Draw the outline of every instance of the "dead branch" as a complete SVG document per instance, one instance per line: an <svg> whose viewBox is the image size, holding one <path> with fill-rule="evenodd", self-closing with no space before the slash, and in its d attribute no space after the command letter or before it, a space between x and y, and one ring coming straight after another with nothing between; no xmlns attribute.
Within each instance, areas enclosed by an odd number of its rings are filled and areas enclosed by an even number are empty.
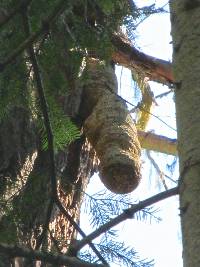
<svg viewBox="0 0 200 267"><path fill-rule="evenodd" d="M112 58L114 62L126 67L135 72L142 73L151 80L154 81L169 85L173 84L174 78L172 72L172 65L170 62L150 56L143 53L134 47L125 35L117 33L112 35L112 42L116 50L112 53Z"/></svg>
<svg viewBox="0 0 200 267"><path fill-rule="evenodd" d="M138 131L138 136L141 146L143 149L152 150L158 152L176 156L178 155L177 146L177 141L176 139L172 139L165 136L155 134L155 133L150 132L146 132L139 130Z"/></svg>

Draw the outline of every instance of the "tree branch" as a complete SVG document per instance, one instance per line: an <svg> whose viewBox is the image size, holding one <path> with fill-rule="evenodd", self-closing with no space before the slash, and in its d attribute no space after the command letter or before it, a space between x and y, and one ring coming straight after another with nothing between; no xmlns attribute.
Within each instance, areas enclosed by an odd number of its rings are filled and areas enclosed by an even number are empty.
<svg viewBox="0 0 200 267"><path fill-rule="evenodd" d="M144 149L151 150L158 152L176 156L178 155L177 148L177 141L176 139L172 139L165 136L155 134L151 132L146 132L139 130L137 131L139 140L142 148Z"/></svg>
<svg viewBox="0 0 200 267"><path fill-rule="evenodd" d="M113 44L116 49L113 53L112 56L113 61L134 71L138 72L142 72L151 80L163 83L164 84L171 85L174 81L174 76L173 78L171 63L167 61L156 58L145 54L141 52L134 47L132 45L125 35L117 33L119 34L113 34L111 39ZM0 72L2 72L7 65L15 60L25 49L36 41L39 37L41 35L49 31L51 25L58 15L64 11L64 7L66 2L65 0L61 0L50 14L50 15L46 17L40 27L36 32L31 35L14 50L4 61L0 62ZM20 9L18 7L12 11L10 15L6 16L5 20L10 20L15 14ZM24 0L20 6L20 8L25 7L28 2L32 0Z"/></svg>
<svg viewBox="0 0 200 267"><path fill-rule="evenodd" d="M74 249L78 251L79 250L85 246L88 242L93 240L113 227L126 220L127 219L132 219L134 214L139 211L158 202L167 198L178 194L179 190L178 186L176 187L171 189L160 193L138 203L139 204L132 205L132 207L128 209L124 210L124 212L118 216L101 226L96 230L83 239L78 242L74 247Z"/></svg>
<svg viewBox="0 0 200 267"><path fill-rule="evenodd" d="M147 157L150 161L156 171L159 176L160 181L161 179L162 185L163 185L165 190L168 190L168 186L167 185L164 177L165 177L164 173L161 171L158 165L154 159L151 155L150 151L148 149L146 152Z"/></svg>
<svg viewBox="0 0 200 267"><path fill-rule="evenodd" d="M108 265L98 264L89 263L78 259L78 258L61 255L53 255L49 253L39 252L41 251L35 251L17 246L9 246L5 244L0 244L0 253L6 254L13 258L18 257L23 257L27 259L33 260L37 260L48 263L58 266L62 265L66 265L69 267L108 267Z"/></svg>
<svg viewBox="0 0 200 267"><path fill-rule="evenodd" d="M130 109L130 113L134 113L137 108L138 108L146 112L152 116L157 119L164 124L169 128L174 131L176 132L176 129L171 126L163 120L158 116L154 114L142 107L140 107L136 105L133 104L122 97L115 93L113 94L116 94L118 98L119 98L131 106L134 107L131 111Z"/></svg>
<svg viewBox="0 0 200 267"><path fill-rule="evenodd" d="M113 61L119 64L137 72L142 72L151 80L163 83L168 85L174 83L174 76L173 78L171 63L167 61L156 58L145 54L136 49L124 35L117 33L119 34L113 34L111 39L113 44L116 49L112 56ZM64 9L65 0L61 0L57 5L50 15L46 17L38 30L30 36L23 42L2 62L0 62L0 72L2 72L6 66L17 58L29 45L34 43L38 38L41 35L49 31L51 25L55 19ZM19 9L18 6L8 17L6 20L12 18ZM30 0L24 0L25 3L29 3ZM20 7L21 9L23 5L21 3Z"/></svg>
<svg viewBox="0 0 200 267"><path fill-rule="evenodd" d="M170 62L150 56L143 53L135 48L131 43L126 36L121 33L117 33L112 35L112 43L116 49L113 53L112 56L113 61L118 64L128 68L131 70L142 73L151 80L165 84L170 85L174 82L174 78L172 72L172 65Z"/></svg>

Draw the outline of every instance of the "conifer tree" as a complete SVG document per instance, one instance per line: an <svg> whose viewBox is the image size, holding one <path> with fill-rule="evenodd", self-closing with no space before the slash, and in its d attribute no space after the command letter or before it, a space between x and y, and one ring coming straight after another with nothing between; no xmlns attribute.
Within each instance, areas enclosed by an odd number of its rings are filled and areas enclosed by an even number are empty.
<svg viewBox="0 0 200 267"><path fill-rule="evenodd" d="M112 227L158 201L178 193L177 187L154 196L133 206L121 204L120 197L115 195L106 202L94 203L103 207L118 206L120 215L113 219L106 214L96 223L97 229L87 237L79 225L80 210L89 180L94 172L99 171L101 180L110 191L119 194L126 194L135 189L141 180L140 165L140 152L142 148L173 155L177 155L176 140L150 133L144 131L150 116L153 99L145 77L171 86L174 82L170 63L144 54L131 45L130 39L139 20L162 10L154 6L139 8L132 1L110 0L95 1L65 0L50 1L42 0L35 1L27 0L16 1L12 0L2 0L0 9L0 135L0 267L17 266L21 267L36 266L95 266L99 267L107 266L116 259L126 266L153 266L152 262L138 259L136 251L119 242L112 240ZM141 91L142 99L135 110L138 114L138 122L134 121L129 113L126 101L117 94L117 85L114 70L115 63L129 68ZM105 232L109 235L102 244L94 245L93 240ZM88 245L91 253L82 253L81 249ZM122 30L122 25L126 26L126 35Z"/></svg>

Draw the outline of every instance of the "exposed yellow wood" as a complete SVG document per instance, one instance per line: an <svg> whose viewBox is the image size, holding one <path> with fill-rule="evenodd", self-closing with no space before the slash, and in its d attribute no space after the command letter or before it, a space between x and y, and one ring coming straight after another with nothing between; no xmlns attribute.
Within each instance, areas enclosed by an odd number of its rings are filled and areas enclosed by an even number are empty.
<svg viewBox="0 0 200 267"><path fill-rule="evenodd" d="M173 155L178 155L177 148L177 143L176 139L171 139L167 137L160 135L155 134L151 132L146 132L139 130L138 131L138 137L142 148L145 149L156 151L162 153Z"/></svg>

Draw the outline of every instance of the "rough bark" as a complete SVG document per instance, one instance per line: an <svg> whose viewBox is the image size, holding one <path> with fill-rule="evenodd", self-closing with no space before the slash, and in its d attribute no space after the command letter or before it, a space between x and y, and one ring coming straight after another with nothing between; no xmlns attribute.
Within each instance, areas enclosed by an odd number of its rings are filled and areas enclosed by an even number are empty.
<svg viewBox="0 0 200 267"><path fill-rule="evenodd" d="M0 161L0 192L6 199L10 197L10 194L14 194L16 190L20 191L20 189L26 181L29 174L32 169L32 164L36 156L36 147L35 128L34 123L30 121L30 114L26 108L18 107L14 107L11 111L8 117L5 117L2 121L0 127L0 152L1 156ZM9 185L13 184L12 185L13 189L10 190Z"/></svg>
<svg viewBox="0 0 200 267"><path fill-rule="evenodd" d="M200 23L200 12L199 1L187 1L177 0L171 2L171 15L173 46L173 55L174 73L176 88L175 94L176 104L178 139L178 151L180 162L180 204L183 245L183 255L184 267L196 267L200 266L200 255L199 251L200 243L200 171L200 129L199 124L200 104L200 77L199 73L200 69L200 51L199 47L200 37L199 33Z"/></svg>
<svg viewBox="0 0 200 267"><path fill-rule="evenodd" d="M29 175L33 168L34 162L37 155L37 145L35 131L35 127L34 123L30 119L30 114L25 108L19 107L13 107L9 115L2 121L0 129L0 135L1 151L0 155L1 169L0 168L1 176L0 184L1 194L1 201L7 205L1 207L0 222L0 240L3 242L14 242L17 240L18 232L15 226L15 218L11 216L14 215L14 210L9 208L7 214L4 213L5 207L13 206L12 200L15 196L20 194L22 191ZM9 266L8 263L10 260L4 256L0 255L1 266Z"/></svg>
<svg viewBox="0 0 200 267"><path fill-rule="evenodd" d="M60 251L66 252L77 233L74 228L56 206L52 206L52 212L48 215L51 197L51 192L50 175L48 166L49 162L49 158L48 151L41 151L38 133L35 129L35 125L31 121L31 117L27 110L16 108L1 125L1 130L0 134L1 142L1 195L5 198L2 200L10 200L6 203L13 207L8 213L4 213L2 208L0 220L0 238L1 242L7 242L19 244L23 244L27 247L32 248L38 248L42 245L43 249L50 249L54 251L59 248ZM56 156L56 165L58 173L59 187L59 197L63 205L68 211L75 222L79 223L80 209L85 189L97 163L95 153L91 146L84 137L76 141L69 146L64 151L60 151ZM6 267L11 266L13 259L0 254L0 267ZM80 104L71 96L67 96L66 103L72 102L70 112L74 113L73 109L78 109L75 103ZM20 259L16 259L16 266L30 266L31 263ZM42 241L41 234L46 226ZM48 231L48 223L51 233L51 237ZM55 244L54 240L61 240Z"/></svg>

